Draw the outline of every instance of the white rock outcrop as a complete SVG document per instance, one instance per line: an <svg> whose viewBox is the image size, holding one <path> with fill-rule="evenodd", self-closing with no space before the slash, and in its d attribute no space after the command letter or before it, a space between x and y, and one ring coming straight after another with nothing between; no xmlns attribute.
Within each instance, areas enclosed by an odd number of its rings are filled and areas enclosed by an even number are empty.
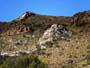
<svg viewBox="0 0 90 68"><path fill-rule="evenodd" d="M43 35L39 40L38 44L42 50L43 49L46 48L48 42L49 43L54 43L54 42L59 40L60 39L66 39L64 38L69 37L73 34L66 29L66 28L61 25L55 24L53 24L50 28L45 31Z"/></svg>

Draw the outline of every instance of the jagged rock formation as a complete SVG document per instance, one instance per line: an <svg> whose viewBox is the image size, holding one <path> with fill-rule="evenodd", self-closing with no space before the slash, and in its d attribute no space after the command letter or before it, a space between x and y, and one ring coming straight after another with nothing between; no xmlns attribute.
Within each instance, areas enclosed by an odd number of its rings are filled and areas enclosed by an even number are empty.
<svg viewBox="0 0 90 68"><path fill-rule="evenodd" d="M52 25L52 26L45 31L43 35L39 40L38 45L39 45L41 49L46 48L48 45L48 43L55 43L55 41L57 41L61 39L66 39L64 38L69 37L73 34L66 29L66 28L61 25L55 24Z"/></svg>
<svg viewBox="0 0 90 68"><path fill-rule="evenodd" d="M17 19L15 20L19 22L26 20L25 19L33 15L36 15L34 13L30 12L26 12L24 13Z"/></svg>

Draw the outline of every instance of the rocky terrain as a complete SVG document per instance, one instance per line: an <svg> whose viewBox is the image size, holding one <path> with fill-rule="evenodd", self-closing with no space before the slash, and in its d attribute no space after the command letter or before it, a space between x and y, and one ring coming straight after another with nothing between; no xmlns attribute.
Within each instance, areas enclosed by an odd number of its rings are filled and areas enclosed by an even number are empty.
<svg viewBox="0 0 90 68"><path fill-rule="evenodd" d="M37 55L39 60L40 60L44 63L48 65L48 68L90 68L90 11L83 11L85 12L80 12L71 17L61 16L46 16L37 14L30 12L26 12L21 16L14 20L10 22L1 22L0 25L0 55L3 56L9 56L11 57L24 55L29 54L33 54Z"/></svg>

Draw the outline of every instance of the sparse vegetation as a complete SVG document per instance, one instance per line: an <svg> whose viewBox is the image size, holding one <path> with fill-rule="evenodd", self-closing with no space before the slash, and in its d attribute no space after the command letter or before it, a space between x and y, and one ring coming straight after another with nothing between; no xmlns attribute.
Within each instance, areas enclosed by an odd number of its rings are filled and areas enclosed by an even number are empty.
<svg viewBox="0 0 90 68"><path fill-rule="evenodd" d="M0 64L0 68L48 68L47 64L42 63L36 56L30 55L25 55L27 56L14 57L4 57L2 62Z"/></svg>

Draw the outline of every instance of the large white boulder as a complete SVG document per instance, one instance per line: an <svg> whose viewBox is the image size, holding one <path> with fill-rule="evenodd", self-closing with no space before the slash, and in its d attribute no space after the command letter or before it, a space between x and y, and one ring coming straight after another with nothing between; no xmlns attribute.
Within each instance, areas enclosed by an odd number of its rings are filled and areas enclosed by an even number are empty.
<svg viewBox="0 0 90 68"><path fill-rule="evenodd" d="M55 43L53 42L57 41L61 39L65 39L67 37L71 36L73 34L71 32L67 30L64 26L56 24L53 24L52 26L45 31L43 35L39 40L38 45L42 48L40 49L46 48L48 42L49 43Z"/></svg>

